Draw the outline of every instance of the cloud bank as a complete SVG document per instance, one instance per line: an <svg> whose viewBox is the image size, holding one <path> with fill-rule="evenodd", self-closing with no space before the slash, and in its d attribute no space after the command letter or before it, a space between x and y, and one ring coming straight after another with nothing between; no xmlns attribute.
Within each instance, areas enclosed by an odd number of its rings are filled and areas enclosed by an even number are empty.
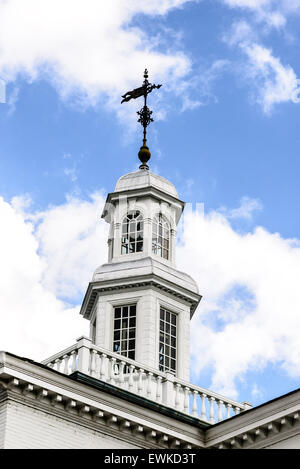
<svg viewBox="0 0 300 469"><path fill-rule="evenodd" d="M137 81L145 67L149 68L152 80L169 84L161 91L162 97L167 90L182 101L181 111L195 109L211 98L217 99L211 89L212 85L221 73L230 70L231 57L219 57L217 48L215 59L206 65L206 70L198 70L197 62L200 58L192 55L187 49L180 32L159 25L159 20L164 18L172 11L184 8L187 3L197 4L197 0L147 0L142 2L137 0L102 2L95 0L25 0L0 0L0 78L9 83L21 79L31 83L38 80L45 80L55 87L61 99L74 103L81 108L101 104L116 112L121 121L128 120L128 108L120 107L120 97L125 91L137 86ZM259 37L255 40L236 41L235 46L243 53L247 63L248 85L256 96L254 100L261 106L264 112L270 114L275 104L286 102L299 102L299 82L291 65L282 63L281 58L264 46ZM233 28L244 22L260 37L261 25L280 31L285 28L289 17L300 12L299 0L274 1L270 0L214 0L243 15L233 24ZM168 107L167 103L157 98L157 116L164 116ZM154 32L143 26L143 19L153 21L157 28ZM236 65L245 76L245 62ZM228 36L234 36L235 32L231 31ZM136 108L132 102L128 106ZM219 40L216 36L216 47Z"/></svg>
<svg viewBox="0 0 300 469"><path fill-rule="evenodd" d="M300 103L300 81L292 67L288 64L283 64L278 56L277 58L271 49L266 47L259 43L259 38L254 28L245 20L241 20L233 23L230 33L224 35L224 40L231 47L238 47L244 56L242 63L243 67L240 71L244 77L243 81L250 85L252 82L253 96L253 100L258 103L266 114L271 114L275 105L281 103L287 102Z"/></svg>
<svg viewBox="0 0 300 469"><path fill-rule="evenodd" d="M256 227L253 232L241 234L234 230L230 224L230 210L229 216L215 211L205 216L195 213L186 215L182 242L177 253L178 263L196 279L203 299L193 320L192 341L193 369L200 376L204 370L213 370L211 387L231 396L237 396L237 388L240 380L249 371L258 371L271 363L282 367L291 377L299 377L300 343L298 331L300 326L300 293L298 282L300 271L300 240L282 238L279 233L271 233L262 227ZM250 200L246 200L245 214ZM243 210L239 209L242 217Z"/></svg>
<svg viewBox="0 0 300 469"><path fill-rule="evenodd" d="M87 201L70 198L64 205L53 207L42 213L30 213L30 201L23 197L14 198L10 204L0 197L0 215L1 219L0 242L0 314L1 318L0 339L0 349L38 360L42 359L74 343L79 335L88 334L88 322L79 316L79 307L83 293L96 267L97 262L100 264L106 261L106 226L98 223L100 210L104 201L100 194L95 194Z"/></svg>
<svg viewBox="0 0 300 469"><path fill-rule="evenodd" d="M62 98L66 98L79 94L84 105L93 105L103 98L109 102L120 101L120 93L136 85L136 81L146 67L150 68L152 77L159 76L162 80L167 74L171 82L185 76L190 67L190 60L181 51L163 50L163 46L159 49L160 42L151 40L146 31L132 24L132 20L138 15L145 15L152 18L160 18L173 9L183 6L189 0L154 0L142 2L136 0L105 2L94 0L46 0L42 2L38 0L0 0L0 75L8 81L14 81L19 75L29 81L44 78L54 85Z"/></svg>

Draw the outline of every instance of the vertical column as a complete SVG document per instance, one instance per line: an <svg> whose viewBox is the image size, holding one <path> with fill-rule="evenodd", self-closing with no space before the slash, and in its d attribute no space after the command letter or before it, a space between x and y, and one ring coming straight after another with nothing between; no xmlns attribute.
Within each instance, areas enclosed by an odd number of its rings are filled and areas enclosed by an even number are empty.
<svg viewBox="0 0 300 469"><path fill-rule="evenodd" d="M128 201L126 195L119 195L118 199L115 203L116 207L113 218L111 218L111 221L113 237L112 253L113 253L112 259L118 259L121 255L121 247L122 225L123 217L125 216L128 209Z"/></svg>
<svg viewBox="0 0 300 469"><path fill-rule="evenodd" d="M156 295L150 290L145 290L137 303L137 319L136 342L136 361L142 363L146 366L152 367L158 369L157 335L157 325L158 305Z"/></svg>
<svg viewBox="0 0 300 469"><path fill-rule="evenodd" d="M147 217L145 217L143 221L144 223L144 232L143 234L144 238L143 243L143 251L147 256L151 256L152 252L152 222L151 218Z"/></svg>
<svg viewBox="0 0 300 469"><path fill-rule="evenodd" d="M109 238L107 242L108 246L108 262L111 262L113 255L113 243L114 239L113 238Z"/></svg>
<svg viewBox="0 0 300 469"><path fill-rule="evenodd" d="M83 336L78 339L77 338L78 348L78 371L83 372L81 373L89 374L90 368L90 350L92 342L88 337Z"/></svg>
<svg viewBox="0 0 300 469"><path fill-rule="evenodd" d="M111 305L106 301L105 297L98 296L96 306L97 310L96 311L96 330L95 345L103 348L110 349L112 333L111 328L111 320L110 322L112 312L111 309Z"/></svg>
<svg viewBox="0 0 300 469"><path fill-rule="evenodd" d="M176 235L177 233L175 229L171 228L170 233L170 243L169 250L170 248L169 255L169 259L175 267L176 261Z"/></svg>
<svg viewBox="0 0 300 469"><path fill-rule="evenodd" d="M122 230L121 226L121 222L116 222L118 223L114 223L113 228L114 233L113 242L113 248L112 246L113 252L113 258L115 258L120 257L121 253L121 234L122 236L121 230Z"/></svg>
<svg viewBox="0 0 300 469"><path fill-rule="evenodd" d="M177 338L177 373L177 377L186 381L189 382L190 376L190 314L189 307L184 307L185 309L181 311L178 315Z"/></svg>

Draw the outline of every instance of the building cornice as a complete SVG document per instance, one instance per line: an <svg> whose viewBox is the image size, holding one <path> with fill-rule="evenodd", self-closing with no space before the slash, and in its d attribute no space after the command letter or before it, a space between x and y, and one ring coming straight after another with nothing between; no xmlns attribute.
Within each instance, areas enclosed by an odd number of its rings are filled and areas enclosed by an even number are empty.
<svg viewBox="0 0 300 469"><path fill-rule="evenodd" d="M95 304L98 295L104 295L110 292L134 290L138 290L148 288L155 288L166 293L170 294L170 295L185 301L190 304L190 311L191 319L198 305L201 300L202 296L196 293L186 289L155 274L151 274L147 275L143 275L125 279L123 278L114 280L90 282L87 289L80 311L80 314L88 320Z"/></svg>
<svg viewBox="0 0 300 469"><path fill-rule="evenodd" d="M154 403L140 396L135 396L125 390L78 372L67 376L44 365L4 352L0 352L0 403L5 405L6 402L13 401L99 432L142 448L167 448L190 449L194 448L221 449L252 449L267 448L294 437L300 434L300 389L289 393L255 408L248 410L215 425L210 425L159 404Z"/></svg>
<svg viewBox="0 0 300 469"><path fill-rule="evenodd" d="M287 394L237 415L226 421L211 426L205 433L205 446L209 448L230 449L254 449L265 448L294 435L300 434L300 389Z"/></svg>
<svg viewBox="0 0 300 469"><path fill-rule="evenodd" d="M171 195L166 192L160 190L153 186L148 186L144 188L132 189L109 193L107 197L103 211L101 217L102 218L106 219L109 213L110 204L114 205L117 200L118 202L121 198L128 197L126 198L141 197L149 197L159 201L165 202L174 205L178 207L177 219L177 223L185 206L185 202Z"/></svg>
<svg viewBox="0 0 300 469"><path fill-rule="evenodd" d="M117 388L112 392L113 386L106 384L82 374L67 376L38 363L4 352L0 352L0 385L2 401L12 399L29 406L88 427L144 448L183 448L188 449L201 447L203 438L202 424L194 424L183 415L164 409L153 408L153 403L145 399L141 399L137 402L131 402L126 392Z"/></svg>

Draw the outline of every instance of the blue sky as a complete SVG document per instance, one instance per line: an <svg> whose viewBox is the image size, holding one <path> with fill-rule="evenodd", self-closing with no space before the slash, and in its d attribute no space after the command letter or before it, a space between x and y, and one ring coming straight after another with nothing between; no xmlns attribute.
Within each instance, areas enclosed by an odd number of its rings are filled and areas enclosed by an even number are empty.
<svg viewBox="0 0 300 469"><path fill-rule="evenodd" d="M75 341L82 322L75 318L87 284L96 266L106 260L106 229L99 218L105 194L113 189L118 177L138 167L137 153L143 136L135 118L141 102L120 103L122 93L141 84L144 67L149 67L150 81L164 84L149 97L155 121L149 128L148 141L152 154L151 169L174 182L181 198L190 204L204 203L206 219L186 216L185 233L179 244L178 266L196 277L203 300L194 319L192 344L193 382L229 393L240 399L258 404L299 386L300 343L296 334L300 305L297 277L300 271L299 172L300 117L299 0L182 0L110 2L84 1L0 1L0 76L6 88L6 102L0 104L1 143L0 148L0 192L2 207L2 298L0 304L6 325L0 337L1 347L16 353L42 358ZM50 322L54 332L58 321L62 332L54 343L44 326ZM21 285L21 292L13 305L7 295Z"/></svg>

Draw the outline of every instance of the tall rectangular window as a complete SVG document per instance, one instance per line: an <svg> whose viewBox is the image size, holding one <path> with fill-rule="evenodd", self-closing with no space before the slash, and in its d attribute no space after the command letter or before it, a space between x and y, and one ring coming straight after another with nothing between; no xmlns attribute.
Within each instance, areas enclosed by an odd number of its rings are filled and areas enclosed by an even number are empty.
<svg viewBox="0 0 300 469"><path fill-rule="evenodd" d="M160 214L153 218L152 229L152 252L157 255L166 259L169 259L170 230L168 222L164 218L161 214Z"/></svg>
<svg viewBox="0 0 300 469"><path fill-rule="evenodd" d="M113 351L133 360L135 359L135 349L136 327L136 305L127 305L125 306L119 306L114 308L114 328L113 347Z"/></svg>
<svg viewBox="0 0 300 469"><path fill-rule="evenodd" d="M130 211L123 220L122 225L121 251L122 254L127 254L139 252L143 251L143 219L141 213L138 211Z"/></svg>
<svg viewBox="0 0 300 469"><path fill-rule="evenodd" d="M159 370L163 371L167 371L176 372L176 360L177 326L177 315L168 311L161 307L160 310L160 331L159 354Z"/></svg>

